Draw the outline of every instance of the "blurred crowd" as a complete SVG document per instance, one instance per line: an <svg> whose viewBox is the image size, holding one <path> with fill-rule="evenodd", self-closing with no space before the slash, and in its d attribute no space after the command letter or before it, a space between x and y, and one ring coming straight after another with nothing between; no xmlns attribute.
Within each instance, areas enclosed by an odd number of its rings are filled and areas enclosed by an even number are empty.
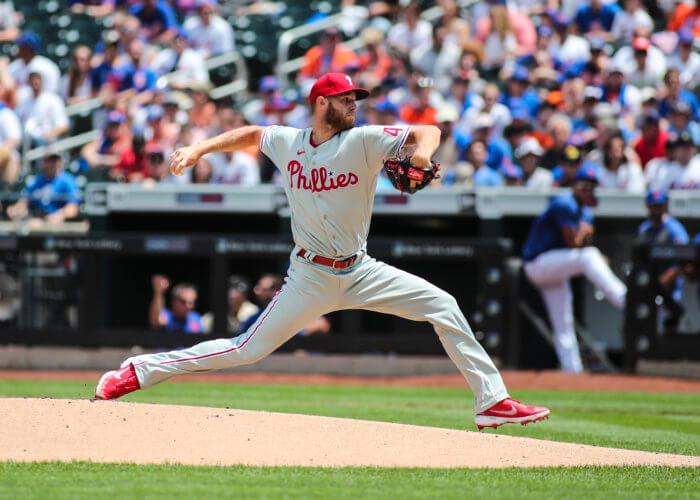
<svg viewBox="0 0 700 500"><path fill-rule="evenodd" d="M442 177L430 190L445 185L470 187L510 185L541 189L570 186L578 169L585 165L598 169L601 187L633 192L700 188L700 0L619 0L567 0L477 1L461 8L454 0L431 2L341 0L342 23L321 33L317 44L305 51L303 68L287 82L271 74L250 82L252 98L238 106L209 97L213 86L204 62L209 58L236 50L233 26L219 14L218 0L68 0L64 8L99 18L110 17L111 24L95 47L79 46L72 51L68 70L62 74L57 63L43 56L41 36L21 29L21 18L8 1L0 2L0 43L14 43L16 55L12 60L0 58L0 181L4 186L22 184L27 202L8 211L9 215L39 210L45 216L75 201L76 175L84 179L117 182L254 184L279 182L274 165L256 149L209 155L180 178L169 175L168 157L174 149L246 124L308 126L308 109L303 104L314 80L328 71L341 71L374 93L358 109L358 124L434 124L443 132L436 158L442 165ZM66 171L61 153L25 171L20 168L22 147L50 146L70 131L66 107L99 96L104 105L91 115L92 127L103 132L100 138L85 145ZM35 198L54 188L68 198L47 208ZM268 1L255 1L238 12L273 12ZM438 4L443 10L439 17L426 20L425 11ZM352 51L344 42L358 37L361 48ZM388 180L381 176L377 189L390 188ZM71 208L54 219L71 217Z"/></svg>

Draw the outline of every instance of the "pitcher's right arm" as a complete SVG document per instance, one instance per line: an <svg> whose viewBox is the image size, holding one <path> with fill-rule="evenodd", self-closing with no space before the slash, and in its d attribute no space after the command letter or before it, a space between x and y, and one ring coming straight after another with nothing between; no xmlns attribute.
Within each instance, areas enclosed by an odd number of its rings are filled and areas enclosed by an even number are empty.
<svg viewBox="0 0 700 500"><path fill-rule="evenodd" d="M186 147L179 148L171 154L170 161L170 170L173 175L180 176L184 174L185 169L194 166L202 156L209 153L234 151L260 144L260 140L265 127L259 126L246 126L225 132L217 136Z"/></svg>

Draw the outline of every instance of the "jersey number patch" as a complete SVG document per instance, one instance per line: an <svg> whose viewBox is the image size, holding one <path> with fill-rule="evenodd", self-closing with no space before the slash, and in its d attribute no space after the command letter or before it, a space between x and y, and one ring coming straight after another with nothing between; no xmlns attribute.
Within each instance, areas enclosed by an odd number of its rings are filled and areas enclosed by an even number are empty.
<svg viewBox="0 0 700 500"><path fill-rule="evenodd" d="M402 129L398 128L386 127L382 130L386 133L394 137L397 137L400 132L402 132Z"/></svg>

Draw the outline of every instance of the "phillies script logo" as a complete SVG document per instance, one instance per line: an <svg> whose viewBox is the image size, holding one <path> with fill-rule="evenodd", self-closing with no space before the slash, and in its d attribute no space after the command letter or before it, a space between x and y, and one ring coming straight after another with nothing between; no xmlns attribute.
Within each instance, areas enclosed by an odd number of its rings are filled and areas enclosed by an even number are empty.
<svg viewBox="0 0 700 500"><path fill-rule="evenodd" d="M310 178L303 174L303 165L299 162L294 160L289 162L287 168L290 173L290 184L292 188L307 190L314 192L328 191L343 188L349 185L354 185L359 182L358 176L351 172L347 174L342 173L333 178L333 174L328 172L325 167L311 169Z"/></svg>

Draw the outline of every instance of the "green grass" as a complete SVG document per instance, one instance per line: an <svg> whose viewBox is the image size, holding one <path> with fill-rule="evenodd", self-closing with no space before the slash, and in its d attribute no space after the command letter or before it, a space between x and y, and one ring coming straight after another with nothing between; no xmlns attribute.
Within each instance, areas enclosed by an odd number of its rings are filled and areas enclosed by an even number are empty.
<svg viewBox="0 0 700 500"><path fill-rule="evenodd" d="M278 499L431 498L440 499L485 498L489 499L570 498L699 498L700 469L652 467L599 467L507 469L430 469L205 467L70 463L0 464L0 499L152 498L261 498ZM468 390L429 388L328 387L241 385L168 383L124 397L126 401L251 409L355 418L474 430L471 394ZM506 426L486 432L652 451L700 455L700 396L689 394L668 394L543 391L514 391L513 396L528 402L550 406L553 413L548 422L527 426ZM94 383L77 382L0 380L0 396L87 398L93 395Z"/></svg>
<svg viewBox="0 0 700 500"><path fill-rule="evenodd" d="M248 385L166 383L145 391L137 391L122 399L132 401L262 410L365 419L471 430L475 430L470 391L460 389L375 387ZM700 396L692 394L668 394L545 391L515 391L513 396L530 403L547 405L552 411L552 417L545 422L526 426L505 426L487 432L587 444L692 455L700 455ZM0 380L0 395L71 398L86 398L92 395L94 383Z"/></svg>
<svg viewBox="0 0 700 500"><path fill-rule="evenodd" d="M458 469L440 470L435 469L317 468L208 467L115 465L77 463L67 464L48 463L28 464L0 463L0 498L43 499L92 499L97 498L140 499L171 498L321 499L448 499L483 498L487 499L602 498L655 498L684 499L697 498L698 470L686 468L639 467L621 468L606 467L479 470Z"/></svg>

